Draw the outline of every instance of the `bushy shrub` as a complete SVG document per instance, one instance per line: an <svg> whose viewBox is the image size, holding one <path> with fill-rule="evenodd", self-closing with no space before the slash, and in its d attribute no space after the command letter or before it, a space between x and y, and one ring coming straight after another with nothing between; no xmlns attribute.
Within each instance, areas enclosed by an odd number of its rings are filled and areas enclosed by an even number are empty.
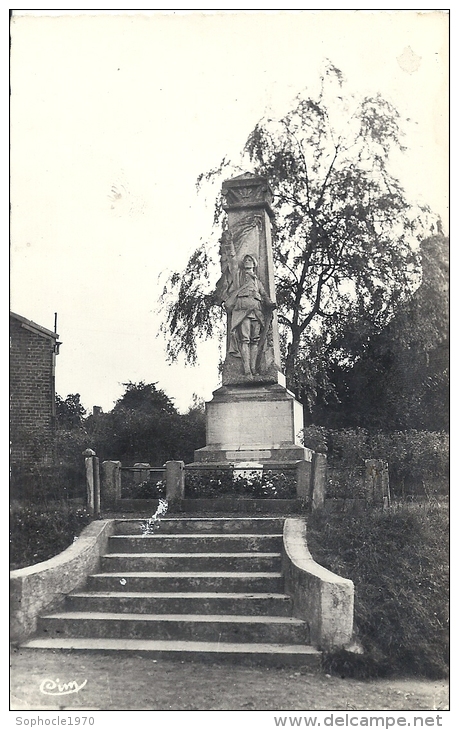
<svg viewBox="0 0 459 730"><path fill-rule="evenodd" d="M23 429L15 429L14 440L16 448L11 465L11 494L14 499L45 507L56 501L86 496L86 489L83 451L90 446L90 440L84 428L77 427L70 429L58 428L52 438L38 428L33 432ZM22 445L24 453L22 458L18 453L17 444Z"/></svg>
<svg viewBox="0 0 459 730"><path fill-rule="evenodd" d="M131 464L137 462L147 462L154 466L160 467L168 460L183 460L186 464L194 461L194 451L205 445L205 417L203 405L196 399L186 414L179 414L171 399L153 383L148 384L142 381L138 383L124 383L126 390L110 412L89 416L85 423L92 440L91 446L102 460L110 459L119 460L124 464Z"/></svg>
<svg viewBox="0 0 459 730"><path fill-rule="evenodd" d="M137 484L132 485L127 493L122 493L122 498L139 499L156 499L165 498L166 494L166 484L164 480L156 480L149 479Z"/></svg>
<svg viewBox="0 0 459 730"><path fill-rule="evenodd" d="M85 497L86 493L85 461L82 453L88 448L92 448L91 439L84 427L76 427L71 429L58 428L56 435L56 450L55 477L57 484L57 498L67 497L72 498L81 497Z"/></svg>
<svg viewBox="0 0 459 730"><path fill-rule="evenodd" d="M185 491L185 496L189 498L242 497L247 497L257 499L294 499L296 495L296 476L295 471L291 470L282 471L268 470L261 472L255 471L249 474L242 474L234 473L232 469L216 469L209 470L195 470L186 472Z"/></svg>
<svg viewBox="0 0 459 730"><path fill-rule="evenodd" d="M415 494L433 496L440 494L446 494L448 490L449 454L449 435L444 432L433 432L411 430L407 431L399 431L388 434L378 433L371 436L369 442L373 453L376 458L384 458L389 464L389 472L394 491L399 494Z"/></svg>
<svg viewBox="0 0 459 730"><path fill-rule="evenodd" d="M445 432L433 432L412 430L387 433L379 431L368 431L362 428L348 429L327 429L315 426L309 426L303 430L303 444L314 450L327 451L329 474L328 496L347 498L363 496L364 463L366 459L377 458L388 462L391 492L395 496L417 495L432 497L448 494L449 450L449 435Z"/></svg>
<svg viewBox="0 0 459 730"><path fill-rule="evenodd" d="M345 651L336 652L325 657L327 668L348 676L385 676L396 673L433 677L445 677L448 671L448 649L449 533L447 508L437 506L412 504L393 507L387 510L366 510L363 516L350 513L333 514L315 513L310 518L308 528L308 542L312 553L317 561L334 572L352 580L355 585L355 625L357 637L364 650L363 655L355 655Z"/></svg>
<svg viewBox="0 0 459 730"><path fill-rule="evenodd" d="M233 485L233 475L231 469L217 468L210 470L186 470L185 475L185 497L190 498L212 498L224 495L227 496L232 493Z"/></svg>
<svg viewBox="0 0 459 730"><path fill-rule="evenodd" d="M302 432L302 440L305 447L320 453L326 453L328 450L328 430L324 427L315 425L311 425L304 428Z"/></svg>
<svg viewBox="0 0 459 730"><path fill-rule="evenodd" d="M13 504L10 509L10 569L15 569L38 563L53 557L68 547L81 532L84 527L90 523L91 518L88 512L83 508L72 508L65 505L53 509Z"/></svg>

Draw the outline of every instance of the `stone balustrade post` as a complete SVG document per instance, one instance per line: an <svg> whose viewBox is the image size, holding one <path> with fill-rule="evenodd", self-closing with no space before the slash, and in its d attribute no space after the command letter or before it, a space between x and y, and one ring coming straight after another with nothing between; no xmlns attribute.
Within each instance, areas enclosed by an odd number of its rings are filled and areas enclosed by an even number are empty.
<svg viewBox="0 0 459 730"><path fill-rule="evenodd" d="M296 473L296 481L297 485L296 494L297 498L303 502L306 502L310 496L312 471L311 470L312 464L311 460L301 460L297 462Z"/></svg>
<svg viewBox="0 0 459 730"><path fill-rule="evenodd" d="M325 503L327 472L327 456L323 453L314 452L312 460L311 487L311 507L312 511L323 508Z"/></svg>
<svg viewBox="0 0 459 730"><path fill-rule="evenodd" d="M121 498L121 461L107 461L102 462L101 502L103 508L116 509L117 503Z"/></svg>
<svg viewBox="0 0 459 730"><path fill-rule="evenodd" d="M367 505L368 504L385 508L390 505L390 494L388 464L386 461L379 459L367 459L365 462L365 492Z"/></svg>
<svg viewBox="0 0 459 730"><path fill-rule="evenodd" d="M87 508L91 517L100 518L100 484L99 459L93 450L88 448L83 453L85 460L86 489L87 491Z"/></svg>
<svg viewBox="0 0 459 730"><path fill-rule="evenodd" d="M136 483L140 484L144 482L149 480L150 472L150 463L135 463L134 468L139 470L134 476Z"/></svg>
<svg viewBox="0 0 459 730"><path fill-rule="evenodd" d="M165 465L166 493L166 498L169 503L183 499L185 491L185 465L183 461L167 461Z"/></svg>

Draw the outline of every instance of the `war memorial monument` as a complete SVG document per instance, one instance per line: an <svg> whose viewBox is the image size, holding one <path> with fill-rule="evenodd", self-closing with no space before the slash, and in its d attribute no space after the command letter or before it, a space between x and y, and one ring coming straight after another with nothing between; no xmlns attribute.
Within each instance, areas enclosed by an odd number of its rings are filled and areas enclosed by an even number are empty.
<svg viewBox="0 0 459 730"><path fill-rule="evenodd" d="M302 406L288 389L281 367L271 233L273 214L271 206L274 197L266 178L248 173L227 180L222 184L223 206L227 214L227 227L223 232L220 242L221 275L216 286L215 296L227 314L226 354L222 370L222 386L214 392L212 400L206 404L206 446L195 452L195 463L204 462L224 464L252 463L264 466L304 462L304 467L310 466L312 452L302 446L299 436L303 425Z"/></svg>

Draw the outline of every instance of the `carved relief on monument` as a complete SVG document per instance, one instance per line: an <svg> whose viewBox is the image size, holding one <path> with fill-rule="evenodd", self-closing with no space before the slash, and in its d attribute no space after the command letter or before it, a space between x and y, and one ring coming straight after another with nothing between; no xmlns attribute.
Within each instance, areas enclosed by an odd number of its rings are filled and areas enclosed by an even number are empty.
<svg viewBox="0 0 459 730"><path fill-rule="evenodd" d="M231 232L227 231L222 234L220 253L221 257L222 275L217 285L216 293L218 301L224 306L227 314L227 360L231 366L232 359L240 360L240 363L233 363L233 375L232 382L249 381L263 374L261 370L266 369L267 338L272 322L272 312L277 306L269 297L258 275L258 255L251 252L242 252L238 257ZM239 245L239 252L246 247Z"/></svg>
<svg viewBox="0 0 459 730"><path fill-rule="evenodd" d="M269 186L265 178L248 173L224 182L221 189L227 200L238 201L237 210L228 209L228 228L223 233L220 240L221 275L215 290L216 299L226 312L227 323L226 355L223 367L223 385L247 384L252 382L277 383L280 364L274 353L278 351L273 345L273 330L277 325L272 259L268 248L271 244L269 215L273 214L269 206L272 196Z"/></svg>
<svg viewBox="0 0 459 730"><path fill-rule="evenodd" d="M267 182L264 178L248 173L246 173L223 183L222 192L224 201L223 206L226 209L237 207L250 207L263 205L263 203L271 204L272 200L272 192Z"/></svg>

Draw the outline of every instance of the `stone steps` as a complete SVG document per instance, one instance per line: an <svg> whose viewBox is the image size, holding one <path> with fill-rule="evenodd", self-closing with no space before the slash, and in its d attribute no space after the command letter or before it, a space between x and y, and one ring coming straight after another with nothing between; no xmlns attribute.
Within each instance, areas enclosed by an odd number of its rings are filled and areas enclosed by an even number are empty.
<svg viewBox="0 0 459 730"><path fill-rule="evenodd" d="M191 615L146 614L74 612L66 611L42 617L39 622L39 632L49 637L88 638L150 638L170 640L181 640L241 642L307 643L309 638L306 623L291 617L265 616Z"/></svg>
<svg viewBox="0 0 459 730"><path fill-rule="evenodd" d="M291 616L292 609L290 596L280 593L248 593L164 592L126 592L122 594L116 590L112 592L81 592L70 594L67 598L67 606L70 611L90 611L101 612L155 614L214 614Z"/></svg>
<svg viewBox="0 0 459 730"><path fill-rule="evenodd" d="M109 572L164 571L168 572L181 571L199 571L210 570L252 572L281 571L281 553L222 553L172 553L168 554L160 553L114 553L104 556L101 560L101 572Z"/></svg>
<svg viewBox="0 0 459 730"><path fill-rule="evenodd" d="M282 534L284 517L240 517L236 518L220 517L162 517L160 523L160 534L204 533L245 534ZM130 518L128 519L118 519L116 523L116 535L139 535L139 518Z"/></svg>
<svg viewBox="0 0 459 730"><path fill-rule="evenodd" d="M309 627L305 622L292 617L292 600L285 593L281 565L283 518L204 518L174 517L161 520L158 531L151 535L143 535L141 520L122 519L116 522L114 533L109 539L107 553L101 557L99 570L88 577L85 587L68 595L62 608L39 618L38 635L24 643L24 647L145 653L152 657L213 658L235 661L320 668L321 654L309 645Z"/></svg>
<svg viewBox="0 0 459 730"><path fill-rule="evenodd" d="M109 538L109 553L156 553L161 552L184 553L198 553L207 552L211 553L234 552L280 552L282 547L282 534L270 534L266 535L258 534L222 534L218 533L212 534L187 533L183 534L166 534L159 533L151 535L114 535Z"/></svg>
<svg viewBox="0 0 459 730"><path fill-rule="evenodd" d="M71 638L49 639L44 636L29 640L24 646L33 649L44 649L70 651L93 651L107 653L145 655L153 659L187 659L196 661L205 660L206 662L225 661L258 665L300 667L318 671L321 663L321 653L309 645L289 644L212 642L142 639L111 639L99 638L81 639Z"/></svg>
<svg viewBox="0 0 459 730"><path fill-rule="evenodd" d="M132 572L123 571L119 573L100 573L89 576L87 585L90 590L149 591L200 591L261 592L281 592L283 588L283 578L281 572L238 572L232 571L194 572L180 571L170 572L160 571L156 572L152 571Z"/></svg>

